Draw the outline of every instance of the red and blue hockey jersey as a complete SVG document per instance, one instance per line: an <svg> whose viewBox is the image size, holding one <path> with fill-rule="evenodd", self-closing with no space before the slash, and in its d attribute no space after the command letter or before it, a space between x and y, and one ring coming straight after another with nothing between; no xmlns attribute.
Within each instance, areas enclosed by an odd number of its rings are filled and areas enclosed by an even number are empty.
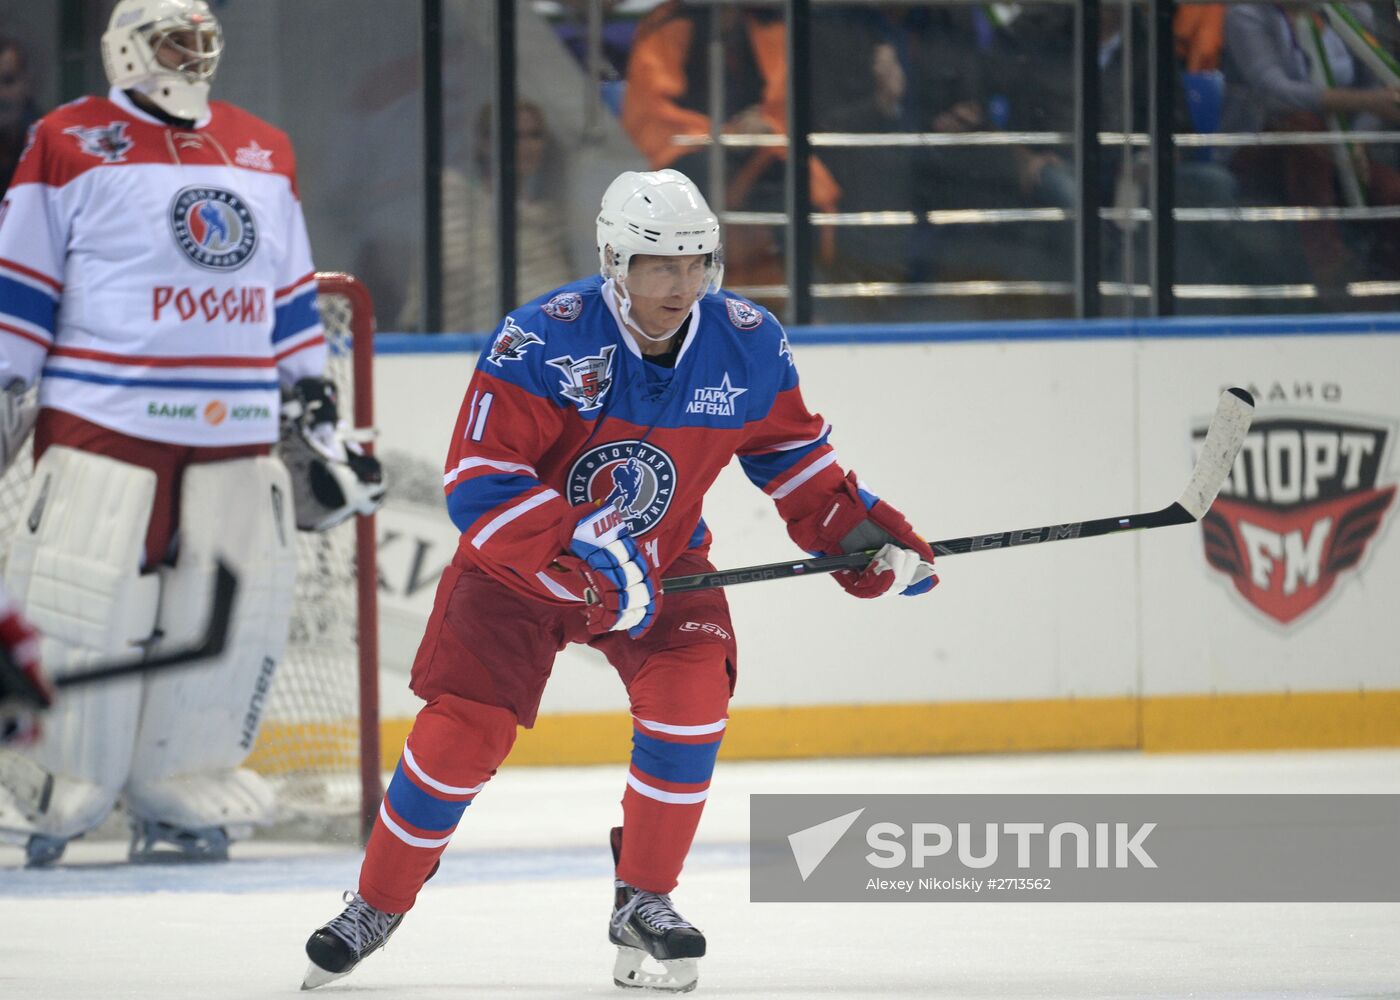
<svg viewBox="0 0 1400 1000"><path fill-rule="evenodd" d="M831 427L805 407L785 332L767 310L730 293L708 294L693 305L683 343L672 369L644 360L631 336L624 334L609 283L596 276L562 288L508 314L481 355L460 412L446 466L445 483L449 513L462 533L458 557L522 592L563 603L582 599L542 572L563 550L559 526L576 518L578 505L616 501L648 559L661 573L686 549L706 550L711 538L702 516L703 497L721 471L737 455L749 479L771 496L789 523L815 510L841 485L844 475L827 440Z"/></svg>
<svg viewBox="0 0 1400 1000"><path fill-rule="evenodd" d="M136 107L120 90L104 98L85 98L55 110L36 125L0 211L0 382L40 380L39 402L135 437L183 445L209 446L269 443L278 439L279 386L322 373L326 353L308 239L297 191L292 147L285 134L235 106L213 101L208 118L190 128L171 127Z"/></svg>

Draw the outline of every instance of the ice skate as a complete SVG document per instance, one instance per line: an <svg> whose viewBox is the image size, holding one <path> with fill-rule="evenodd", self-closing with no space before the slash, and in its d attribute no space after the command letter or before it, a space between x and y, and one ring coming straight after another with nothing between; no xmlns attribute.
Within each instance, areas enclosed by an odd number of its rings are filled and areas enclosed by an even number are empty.
<svg viewBox="0 0 1400 1000"><path fill-rule="evenodd" d="M341 914L313 933L306 945L306 952L310 961L301 989L314 989L347 975L367 956L383 946L402 921L405 914L385 913L368 904L356 893L346 891L344 901L348 904Z"/></svg>
<svg viewBox="0 0 1400 1000"><path fill-rule="evenodd" d="M614 967L614 982L618 987L662 990L670 992L691 992L698 984L698 959L705 955L706 943L703 933L683 918L675 909L668 895L638 889L620 880L615 880L615 901L609 931L610 941L619 947ZM621 852L621 828L614 828L610 839L616 864ZM648 957L660 965L662 971L658 972L642 967Z"/></svg>
<svg viewBox="0 0 1400 1000"><path fill-rule="evenodd" d="M157 821L139 820L132 823L132 837L128 857L132 863L205 862L228 861L231 840L226 830L219 827L188 829Z"/></svg>
<svg viewBox="0 0 1400 1000"><path fill-rule="evenodd" d="M33 834L28 839L25 846L26 854L25 868L45 868L53 866L62 858L68 842L66 838L53 837L41 834Z"/></svg>

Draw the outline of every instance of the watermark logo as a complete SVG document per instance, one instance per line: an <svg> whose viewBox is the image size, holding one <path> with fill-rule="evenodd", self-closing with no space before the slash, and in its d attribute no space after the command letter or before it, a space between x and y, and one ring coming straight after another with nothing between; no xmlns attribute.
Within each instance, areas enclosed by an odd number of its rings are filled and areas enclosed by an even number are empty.
<svg viewBox="0 0 1400 1000"><path fill-rule="evenodd" d="M756 902L962 901L967 902L1306 902L1400 901L1400 867L1394 863L1394 844L1400 841L1400 795L751 795L751 899Z"/></svg>

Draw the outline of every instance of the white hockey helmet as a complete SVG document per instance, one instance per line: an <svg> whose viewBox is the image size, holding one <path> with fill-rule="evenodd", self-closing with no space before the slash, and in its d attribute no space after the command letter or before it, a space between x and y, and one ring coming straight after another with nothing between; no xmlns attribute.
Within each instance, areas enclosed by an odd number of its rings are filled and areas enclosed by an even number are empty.
<svg viewBox="0 0 1400 1000"><path fill-rule="evenodd" d="M223 32L205 0L121 0L114 8L101 44L104 67L110 84L124 90L136 90L172 117L197 121L207 115L210 86L223 49Z"/></svg>
<svg viewBox="0 0 1400 1000"><path fill-rule="evenodd" d="M703 254L708 256L707 275L701 294L719 291L723 275L723 262L719 220L693 182L678 170L665 169L651 172L624 172L615 179L604 193L597 221L597 242L602 274L619 282L625 281L631 257L637 254L668 256Z"/></svg>

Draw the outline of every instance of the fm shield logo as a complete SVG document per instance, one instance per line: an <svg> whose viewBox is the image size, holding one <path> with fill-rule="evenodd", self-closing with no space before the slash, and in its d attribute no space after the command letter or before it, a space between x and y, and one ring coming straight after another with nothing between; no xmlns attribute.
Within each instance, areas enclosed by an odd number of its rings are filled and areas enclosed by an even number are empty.
<svg viewBox="0 0 1400 1000"><path fill-rule="evenodd" d="M195 265L211 270L230 271L240 267L254 254L257 244L257 232L251 212L238 196L227 190L192 186L179 192L172 203L170 219L177 245Z"/></svg>
<svg viewBox="0 0 1400 1000"><path fill-rule="evenodd" d="M663 450L637 440L625 440L598 446L580 456L569 471L566 486L568 500L573 506L614 504L627 520L632 535L640 535L651 529L663 518L675 493L675 463Z"/></svg>
<svg viewBox="0 0 1400 1000"><path fill-rule="evenodd" d="M1395 425L1363 417L1344 417L1307 411L1276 411L1256 419L1217 501L1202 521L1205 555L1211 567L1228 577L1235 590L1260 614L1284 626L1294 625L1320 606L1345 575L1360 568L1394 501L1396 485L1382 483L1395 433ZM1198 445L1206 433L1202 426L1193 435Z"/></svg>

